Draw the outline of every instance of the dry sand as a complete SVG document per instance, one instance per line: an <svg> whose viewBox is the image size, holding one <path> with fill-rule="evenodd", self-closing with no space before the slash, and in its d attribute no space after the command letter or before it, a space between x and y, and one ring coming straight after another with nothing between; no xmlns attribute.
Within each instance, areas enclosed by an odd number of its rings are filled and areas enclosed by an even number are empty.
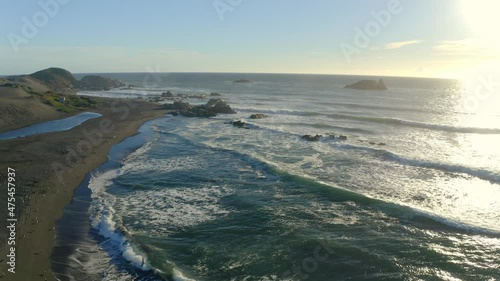
<svg viewBox="0 0 500 281"><path fill-rule="evenodd" d="M16 274L7 272L5 240L0 242L0 280L56 280L50 269L50 257L55 238L54 224L62 215L65 206L71 201L74 189L78 187L88 173L106 161L108 152L113 145L136 133L138 128L146 121L166 114L158 105L134 100L132 107L126 100L114 105L115 100L107 99L101 99L103 104L97 109L91 111L101 113L102 117L89 120L69 131L43 134L29 137L10 140L0 141L0 183L2 187L0 196L2 204L0 208L0 220L4 221L7 206L5 202L6 192L3 187L6 183L7 167L14 168L17 172L17 179L18 193L30 193L29 204L21 216L20 226L17 232L18 240L17 247ZM66 165L66 157L81 146L82 142L88 140L83 131L101 130L104 124L112 124L113 130L104 132L103 142L97 145L92 145L91 151L68 170L61 174L62 182L51 165L56 162ZM44 119L54 119L58 114L53 115L49 112Z"/></svg>

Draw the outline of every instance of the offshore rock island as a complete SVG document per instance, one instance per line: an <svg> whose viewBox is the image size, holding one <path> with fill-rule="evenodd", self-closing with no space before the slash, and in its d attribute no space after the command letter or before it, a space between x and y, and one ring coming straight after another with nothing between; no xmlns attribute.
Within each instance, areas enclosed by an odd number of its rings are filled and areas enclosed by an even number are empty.
<svg viewBox="0 0 500 281"><path fill-rule="evenodd" d="M344 87L347 88L361 90L386 90L388 89L382 79L379 79L379 81L373 80L362 80L357 82L353 84L347 85Z"/></svg>

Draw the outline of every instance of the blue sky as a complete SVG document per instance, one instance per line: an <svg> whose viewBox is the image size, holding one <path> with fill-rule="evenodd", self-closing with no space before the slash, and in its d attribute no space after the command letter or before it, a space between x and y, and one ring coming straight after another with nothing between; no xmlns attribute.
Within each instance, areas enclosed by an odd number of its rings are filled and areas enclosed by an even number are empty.
<svg viewBox="0 0 500 281"><path fill-rule="evenodd" d="M59 66L74 72L145 72L152 68L164 72L256 72L356 74L439 77L454 77L466 70L487 61L497 60L499 45L495 31L487 26L499 26L500 22L492 11L498 11L500 1L490 0L400 0L368 0L350 1L320 0L313 1L283 0L146 0L142 1L120 0L99 1L95 0L4 0L0 16L0 74L30 73L51 66ZM391 15L387 22L378 21L373 13ZM369 39L357 45L358 29ZM33 24L36 32L22 33L28 24ZM370 35L365 31L370 27L374 27ZM44 3L52 8L47 10L42 7Z"/></svg>

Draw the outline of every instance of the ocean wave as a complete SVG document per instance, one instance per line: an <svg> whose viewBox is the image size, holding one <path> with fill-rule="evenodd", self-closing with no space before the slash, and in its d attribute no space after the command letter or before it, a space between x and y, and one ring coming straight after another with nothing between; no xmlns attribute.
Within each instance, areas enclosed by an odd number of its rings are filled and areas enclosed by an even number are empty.
<svg viewBox="0 0 500 281"><path fill-rule="evenodd" d="M406 218L411 218L414 220L421 218L431 220L436 223L459 230L464 231L469 233L489 235L489 236L500 237L500 230L495 230L473 225L466 223L460 222L460 221L447 218L421 210L415 208L410 206L401 206L404 208L408 208L410 217L407 214Z"/></svg>
<svg viewBox="0 0 500 281"><path fill-rule="evenodd" d="M92 176L88 186L92 191L92 202L90 207L91 223L94 229L98 230L98 233L104 237L109 239L113 244L120 251L123 258L130 262L131 265L144 271L152 270L152 268L146 256L138 251L132 244L127 230L122 224L116 222L115 211L113 207L112 207L115 202L116 198L105 191L106 187L112 183L110 182L120 174L116 170L111 170L102 174Z"/></svg>
<svg viewBox="0 0 500 281"><path fill-rule="evenodd" d="M301 111L297 110L289 109L267 109L252 107L241 107L235 106L234 109L239 112L252 113L276 114L283 115L292 115L301 116L314 113L314 112Z"/></svg>
<svg viewBox="0 0 500 281"><path fill-rule="evenodd" d="M387 161L396 162L403 165L433 169L449 173L464 174L494 183L500 184L500 174L484 169L449 163L444 163L421 159L408 158L394 153L390 151L383 149L366 146L360 146L352 144L324 139L319 144L326 144L338 149L353 150L364 151L370 153ZM291 132L279 127L273 126L274 124L269 125L260 123L248 122L249 125L254 129L258 129L290 136L298 139L303 135L301 134ZM343 128L339 127L338 130L348 130L351 128ZM164 132L163 133L169 134L172 132Z"/></svg>
<svg viewBox="0 0 500 281"><path fill-rule="evenodd" d="M395 107L379 105L380 106L374 105L361 104L351 103L331 102L327 102L325 101L317 104L324 105L340 106L348 108L365 109L387 110L391 111L406 112L413 112L438 114L443 114L443 113L436 111L422 109L403 107Z"/></svg>
<svg viewBox="0 0 500 281"><path fill-rule="evenodd" d="M422 160L412 159L404 157L388 151L383 154L387 159L392 160L405 165L415 166L435 169L447 172L466 174L470 176L489 181L493 183L500 184L500 174L490 171L483 169L464 166L454 164L444 163Z"/></svg>
<svg viewBox="0 0 500 281"><path fill-rule="evenodd" d="M111 244L111 248L115 251L132 266L144 272L152 272L158 276L168 276L172 275L173 281L195 281L184 276L181 272L174 268L171 273L166 273L152 266L147 256L138 249L135 245L135 240L121 221L120 217L116 213L115 209L112 207L116 201L115 197L105 191L106 187L110 185L115 178L123 173L119 170L110 170L100 174L93 175L88 185L92 192L91 195L92 201L89 210L92 227L97 230L100 235L108 239L107 241ZM111 257L117 253L110 253ZM127 168L123 170L129 170L133 168Z"/></svg>
<svg viewBox="0 0 500 281"><path fill-rule="evenodd" d="M314 123L292 122L287 122L285 123L273 123L273 125L280 125L300 127L311 127L319 129L329 129L342 131L349 132L360 133L369 134L373 134L374 132L369 130L356 128L353 128L338 126L322 123Z"/></svg>
<svg viewBox="0 0 500 281"><path fill-rule="evenodd" d="M307 186L327 187L332 189L335 194L335 200L341 202L352 202L382 211L388 215L411 221L413 223L425 223L428 227L430 221L434 224L438 224L444 227L451 228L464 232L475 234L482 234L496 237L500 237L500 229L491 229L484 227L473 225L473 224L449 218L436 214L430 212L405 203L389 201L387 199L375 197L375 196L353 191L343 187L320 181L311 176L303 175L298 175L291 172L282 170L278 164L266 161L265 159L253 158L257 161L263 161L269 165L274 166L275 171L282 176L286 178Z"/></svg>
<svg viewBox="0 0 500 281"><path fill-rule="evenodd" d="M420 122L388 117L368 116L352 115L346 114L313 112L289 109L263 109L252 107L235 107L238 111L252 113L257 112L267 114L289 115L296 116L323 116L335 119L342 119L389 125L418 128L456 133L494 134L500 134L500 128L465 127L449 125Z"/></svg>
<svg viewBox="0 0 500 281"><path fill-rule="evenodd" d="M500 174L483 169L470 167L454 164L437 162L420 159L414 159L405 157L384 149L380 149L363 146L358 146L350 144L330 143L331 146L341 149L354 150L359 150L371 153L375 156L389 161L396 162L403 165L427 168L438 170L445 172L460 174L464 174L494 183L500 184Z"/></svg>
<svg viewBox="0 0 500 281"><path fill-rule="evenodd" d="M332 188L336 194L335 200L348 202L351 201L378 209L392 216L410 220L416 223L422 220L431 220L435 223L439 224L443 226L470 233L477 234L492 235L490 236L500 237L500 230L490 229L484 227L478 226L452 219L432 213L404 203L390 201L370 195L356 192L346 188L318 180L314 177L306 175L301 175L288 171L283 170L281 165L257 156L242 154L246 159L264 163L270 167L269 171L277 174L289 180L295 181L310 187L313 186ZM240 154L242 152L233 152ZM379 152L385 150L378 150Z"/></svg>
<svg viewBox="0 0 500 281"><path fill-rule="evenodd" d="M327 116L334 118L341 119L345 119L376 123L382 124L403 126L434 130L461 133L491 134L500 134L500 128L489 128L467 127L460 127L456 126L427 123L405 120L394 118L385 117L365 116L359 116L339 114L328 114Z"/></svg>

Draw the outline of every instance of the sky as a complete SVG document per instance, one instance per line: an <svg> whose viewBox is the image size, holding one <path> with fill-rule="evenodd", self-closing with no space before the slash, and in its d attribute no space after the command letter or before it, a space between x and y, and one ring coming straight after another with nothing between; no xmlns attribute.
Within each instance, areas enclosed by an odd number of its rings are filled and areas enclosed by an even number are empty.
<svg viewBox="0 0 500 281"><path fill-rule="evenodd" d="M500 0L360 0L356 1L320 0L311 1L301 0L106 0L3 0L0 15L0 74L25 74L49 67L62 67L75 73L108 72L207 72L354 74L364 75L456 78L481 64L500 60L500 40L496 29L500 24L500 18L496 14L500 7Z"/></svg>

